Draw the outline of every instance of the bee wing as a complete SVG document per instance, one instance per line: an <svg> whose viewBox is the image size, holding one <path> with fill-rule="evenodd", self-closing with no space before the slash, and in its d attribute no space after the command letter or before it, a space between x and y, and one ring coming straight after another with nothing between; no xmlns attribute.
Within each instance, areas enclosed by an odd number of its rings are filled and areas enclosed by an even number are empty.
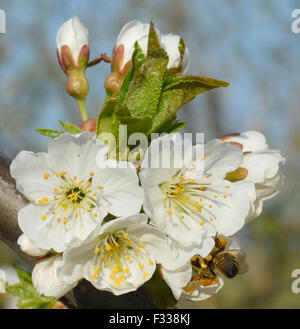
<svg viewBox="0 0 300 329"><path fill-rule="evenodd" d="M225 251L221 253L228 253L235 257L239 265L239 269L238 274L242 274L246 273L249 269L249 267L246 261L246 255L243 251L239 250L225 250ZM221 254L220 252L219 256Z"/></svg>

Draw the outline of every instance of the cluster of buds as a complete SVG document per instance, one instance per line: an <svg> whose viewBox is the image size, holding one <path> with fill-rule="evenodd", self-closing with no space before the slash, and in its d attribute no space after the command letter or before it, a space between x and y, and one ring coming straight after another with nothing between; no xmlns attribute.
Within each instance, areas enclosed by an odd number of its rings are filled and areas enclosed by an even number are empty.
<svg viewBox="0 0 300 329"><path fill-rule="evenodd" d="M69 94L77 100L85 100L89 88L88 81L85 75L85 71L88 65L89 59L89 48L88 29L81 23L79 19L75 16L63 24L58 31L57 36L57 54L60 65L63 71L64 71L68 78L66 89Z"/></svg>

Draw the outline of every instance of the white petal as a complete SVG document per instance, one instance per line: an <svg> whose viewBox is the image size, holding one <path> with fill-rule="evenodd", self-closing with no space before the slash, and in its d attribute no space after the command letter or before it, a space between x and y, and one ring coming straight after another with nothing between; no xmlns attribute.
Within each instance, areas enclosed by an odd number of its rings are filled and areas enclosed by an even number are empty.
<svg viewBox="0 0 300 329"><path fill-rule="evenodd" d="M48 296L52 296L56 298L59 298L63 296L77 284L77 281L71 284L67 284L64 282L58 279L57 274L57 269L61 261L61 256L55 256L46 259L36 264L33 270L32 274L32 278L33 284L37 291L41 295Z"/></svg>
<svg viewBox="0 0 300 329"><path fill-rule="evenodd" d="M95 175L94 183L102 187L100 196L102 205L107 211L115 216L129 216L137 213L140 211L144 198L142 189L139 185L139 179L135 167L129 163L126 163L127 168L121 168L122 164L112 160L108 162L112 167L103 168L98 170Z"/></svg>
<svg viewBox="0 0 300 329"><path fill-rule="evenodd" d="M125 24L122 28L118 36L116 46L117 47L122 44L124 45L125 49L123 61L123 66L129 61L131 60L134 49L134 45L137 40L139 45L146 56L148 43L147 45L150 24L142 24L141 22L136 20L132 20Z"/></svg>
<svg viewBox="0 0 300 329"><path fill-rule="evenodd" d="M268 148L268 144L266 143L266 139L264 135L259 132L255 131L247 131L237 136L233 137L229 139L226 139L226 142L235 142L239 143L243 145L243 152L254 152L267 149Z"/></svg>
<svg viewBox="0 0 300 329"><path fill-rule="evenodd" d="M183 288L188 284L191 279L192 275L192 269L190 261L183 266L172 271L168 270L162 266L161 270L163 277L163 278L171 289L175 298L178 300L183 292Z"/></svg>
<svg viewBox="0 0 300 329"><path fill-rule="evenodd" d="M39 248L48 250L52 249L58 252L62 252L66 247L70 240L77 237L83 241L88 235L97 225L97 221L90 215L76 219L71 218L67 225L64 224L62 220L58 223L56 215L51 215L52 210L45 206L37 206L30 204L19 211L18 216L18 222L20 227L27 237L35 243ZM47 216L47 220L42 220L42 216ZM101 221L100 214L99 215L99 222Z"/></svg>
<svg viewBox="0 0 300 329"><path fill-rule="evenodd" d="M32 241L24 234L23 234L18 238L17 242L23 252L29 255L36 257L40 256L44 256L48 251L49 250L38 248L36 244Z"/></svg>
<svg viewBox="0 0 300 329"><path fill-rule="evenodd" d="M62 25L58 31L56 40L57 42L57 48L60 54L61 47L65 45L69 46L75 63L77 63L78 57L83 46L89 44L88 34L88 30L80 21L77 16L75 16L69 20Z"/></svg>
<svg viewBox="0 0 300 329"><path fill-rule="evenodd" d="M263 151L259 151L251 153L245 155L241 166L248 170L248 174L245 181L256 183L263 183L267 179L269 179L275 176L279 170L279 164L284 162L284 159L280 152L273 150L267 150Z"/></svg>

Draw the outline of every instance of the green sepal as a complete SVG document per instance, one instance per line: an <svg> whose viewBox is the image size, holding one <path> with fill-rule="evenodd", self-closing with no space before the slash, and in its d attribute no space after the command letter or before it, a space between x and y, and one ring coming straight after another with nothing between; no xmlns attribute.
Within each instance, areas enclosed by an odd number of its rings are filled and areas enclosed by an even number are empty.
<svg viewBox="0 0 300 329"><path fill-rule="evenodd" d="M63 132L59 130L44 129L42 128L40 129L36 129L37 132L41 134L51 138L55 138L62 134Z"/></svg>
<svg viewBox="0 0 300 329"><path fill-rule="evenodd" d="M171 290L167 284L162 278L159 273L159 269L156 269L156 270L151 279L145 283L144 287L150 299L155 306L161 309L171 308L174 307L177 302Z"/></svg>
<svg viewBox="0 0 300 329"><path fill-rule="evenodd" d="M71 122L65 123L60 120L59 121L59 122L63 128L72 134L77 134L82 132L81 129L72 123Z"/></svg>

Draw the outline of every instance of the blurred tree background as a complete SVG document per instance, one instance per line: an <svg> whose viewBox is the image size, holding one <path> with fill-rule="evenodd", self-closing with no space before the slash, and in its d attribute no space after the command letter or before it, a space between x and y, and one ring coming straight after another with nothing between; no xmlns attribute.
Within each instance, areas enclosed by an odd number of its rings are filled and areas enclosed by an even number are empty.
<svg viewBox="0 0 300 329"><path fill-rule="evenodd" d="M291 271L300 267L300 229L298 209L300 192L298 181L300 177L300 117L298 113L300 100L299 92L300 86L299 62L300 54L300 35L291 33L292 10L300 6L299 1L263 0L244 1L240 0L189 0L141 0L87 1L73 0L57 1L38 0L13 2L8 0L2 0L0 6L6 13L8 33L0 35L0 150L12 158L21 150L41 151L46 149L48 139L36 133L35 128L58 128L58 119L80 123L80 116L75 103L65 92L64 87L66 80L56 60L56 33L61 24L74 15L78 15L80 19L89 29L90 37L91 59L105 51L110 56L117 36L123 24L132 19L148 22L153 19L155 26L164 33L172 32L183 37L191 53L192 64L189 72L213 77L231 82L228 88L211 91L197 98L180 113L180 118L187 122L186 132L204 132L206 140L228 133L249 130L259 130L266 135L271 147L283 150L287 158L284 187L277 197L265 203L263 215L245 227L240 236L243 248L247 254L250 267L249 272L233 280L226 280L225 286L216 296L199 303L182 302L178 307L197 308L299 308L300 296L291 292ZM87 71L91 89L87 101L89 117L96 118L105 96L104 81L110 69L109 65L103 63ZM1 243L0 248L0 264L20 264L20 259Z"/></svg>

